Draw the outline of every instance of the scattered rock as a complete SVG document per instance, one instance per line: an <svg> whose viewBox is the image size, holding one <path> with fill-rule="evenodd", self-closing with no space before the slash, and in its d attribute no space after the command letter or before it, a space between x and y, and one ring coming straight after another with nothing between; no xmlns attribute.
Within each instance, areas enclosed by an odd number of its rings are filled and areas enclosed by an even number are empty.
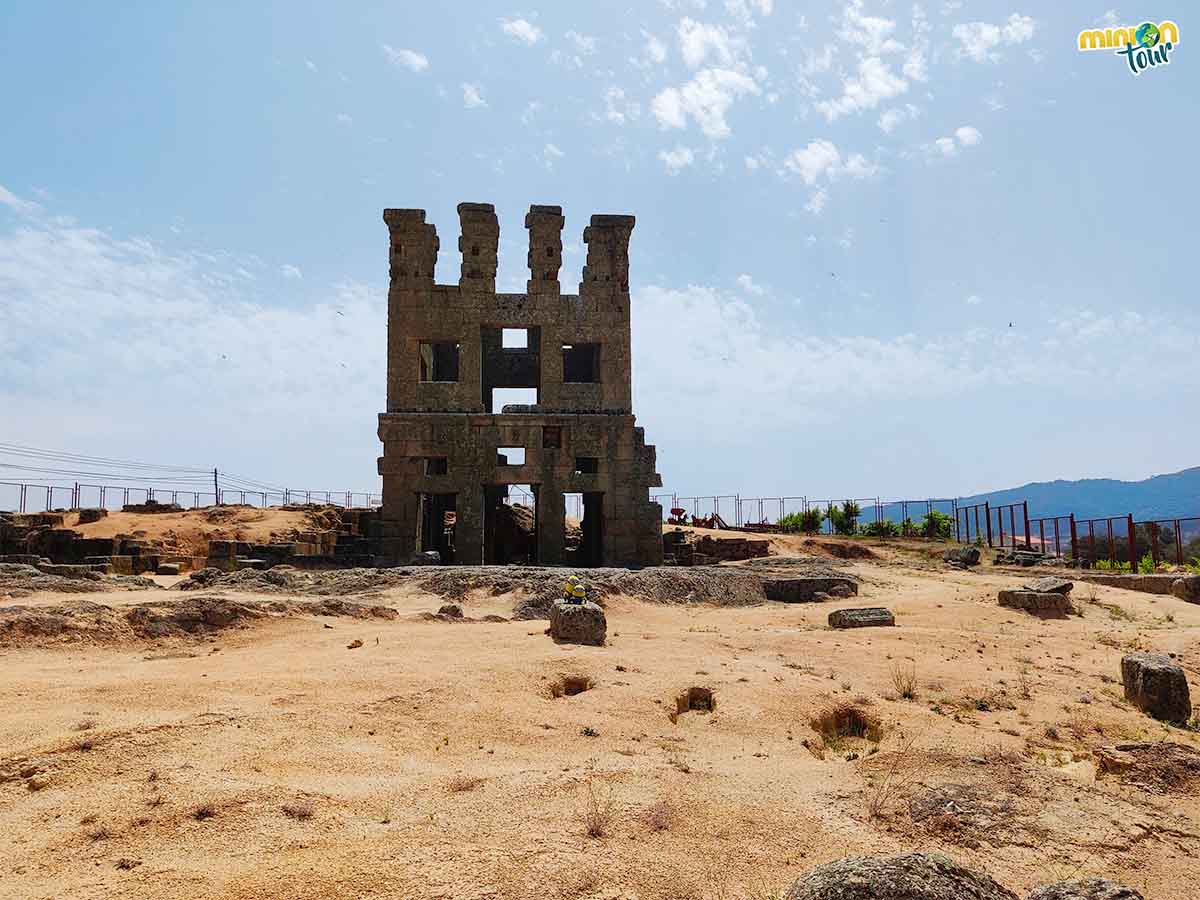
<svg viewBox="0 0 1200 900"><path fill-rule="evenodd" d="M1069 598L1065 593L1048 592L1044 593L1027 590L1000 590L998 597L999 606L1024 610L1038 616L1063 618L1068 616L1075 610Z"/></svg>
<svg viewBox="0 0 1200 900"><path fill-rule="evenodd" d="M1022 584L1022 590L1038 593L1055 593L1065 595L1069 594L1073 588L1073 581L1055 576L1047 576Z"/></svg>
<svg viewBox="0 0 1200 900"><path fill-rule="evenodd" d="M1027 900L1144 900L1143 895L1135 889L1106 879L1091 878L1083 881L1064 881L1039 887L1029 894Z"/></svg>
<svg viewBox="0 0 1200 900"><path fill-rule="evenodd" d="M1166 655L1141 652L1134 652L1124 656L1121 661L1121 671L1125 698L1145 712L1158 719L1179 724L1186 723L1191 716L1191 709L1189 689L1184 670Z"/></svg>
<svg viewBox="0 0 1200 900"><path fill-rule="evenodd" d="M764 578L762 582L762 590L768 600L779 602L817 602L816 594L821 593L831 597L849 597L857 594L857 585L850 577L836 576L809 576Z"/></svg>
<svg viewBox="0 0 1200 900"><path fill-rule="evenodd" d="M347 645L347 649L353 650L354 649L361 648L363 645L363 641L360 639L354 639L351 643Z"/></svg>
<svg viewBox="0 0 1200 900"><path fill-rule="evenodd" d="M893 613L885 608L852 608L831 612L828 616L828 623L830 627L842 629L851 628L881 626L895 626L895 619Z"/></svg>
<svg viewBox="0 0 1200 900"><path fill-rule="evenodd" d="M462 607L458 604L451 603L442 605L438 610L437 615L441 617L458 619L462 619L464 614Z"/></svg>
<svg viewBox="0 0 1200 900"><path fill-rule="evenodd" d="M1169 741L1123 743L1094 750L1098 778L1112 777L1123 783L1157 794L1192 794L1200 792L1200 751L1185 745Z"/></svg>
<svg viewBox="0 0 1200 900"><path fill-rule="evenodd" d="M949 548L943 552L943 561L950 563L955 563L964 566L974 566L979 564L981 559L981 552L979 548L974 546L965 546L967 547Z"/></svg>
<svg viewBox="0 0 1200 900"><path fill-rule="evenodd" d="M156 570L156 575L179 575L181 571L179 563L160 563Z"/></svg>
<svg viewBox="0 0 1200 900"><path fill-rule="evenodd" d="M961 866L949 857L939 853L911 853L889 857L849 857L814 868L795 882L785 896L785 900L1019 900L1018 896L1001 886L986 874L978 873Z"/></svg>
<svg viewBox="0 0 1200 900"><path fill-rule="evenodd" d="M589 601L577 604L567 603L561 600L555 602L551 610L549 631L554 640L566 643L597 645L604 645L606 637L606 619L603 609L598 605Z"/></svg>
<svg viewBox="0 0 1200 900"><path fill-rule="evenodd" d="M1200 575L1193 575L1176 579L1171 586L1172 595L1187 602L1200 604Z"/></svg>
<svg viewBox="0 0 1200 900"><path fill-rule="evenodd" d="M430 550L414 554L409 560L407 564L416 566L437 565L441 564L441 556L439 551L435 550Z"/></svg>

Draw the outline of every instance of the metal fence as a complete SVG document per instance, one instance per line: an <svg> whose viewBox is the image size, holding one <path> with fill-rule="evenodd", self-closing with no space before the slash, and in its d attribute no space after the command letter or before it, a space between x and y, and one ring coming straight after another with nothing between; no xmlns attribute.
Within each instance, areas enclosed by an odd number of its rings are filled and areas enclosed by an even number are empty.
<svg viewBox="0 0 1200 900"><path fill-rule="evenodd" d="M94 508L117 509L129 504L143 504L151 501L176 504L184 508L233 504L263 507L297 504L323 504L346 507L368 507L381 505L381 495L367 492L290 489L279 491L259 491L236 489L202 492L171 488L79 483L64 485L22 482L0 482L0 509L18 512L42 512L58 509Z"/></svg>

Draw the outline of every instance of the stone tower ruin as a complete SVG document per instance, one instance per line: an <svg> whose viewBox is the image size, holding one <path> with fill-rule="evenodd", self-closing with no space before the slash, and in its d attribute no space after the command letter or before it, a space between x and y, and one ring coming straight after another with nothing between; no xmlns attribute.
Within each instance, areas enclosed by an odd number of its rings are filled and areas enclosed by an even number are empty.
<svg viewBox="0 0 1200 900"><path fill-rule="evenodd" d="M654 446L647 445L632 413L628 248L634 216L594 214L583 235L588 255L577 295L560 292L563 217L560 206L531 206L527 215L529 280L526 293L496 293L499 223L491 204L463 203L459 206L461 273L456 286L433 282L440 238L421 209L385 209L383 216L390 235L387 410L379 416L383 494L381 554L383 561L406 562L416 551L439 550L444 561L466 564L658 565L662 562L661 507L649 499L649 488L661 485ZM523 515L525 542L515 550L509 533L514 511ZM533 514L506 504L516 485L532 502ZM580 525L566 523L568 496ZM525 403L500 403L519 388Z"/></svg>

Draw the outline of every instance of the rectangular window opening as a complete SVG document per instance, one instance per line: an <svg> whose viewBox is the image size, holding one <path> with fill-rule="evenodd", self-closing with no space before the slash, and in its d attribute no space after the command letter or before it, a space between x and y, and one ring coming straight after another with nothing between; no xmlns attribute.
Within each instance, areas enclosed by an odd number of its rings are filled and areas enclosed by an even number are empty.
<svg viewBox="0 0 1200 900"><path fill-rule="evenodd" d="M600 379L600 345L596 343L575 343L562 345L563 365L563 379L565 383L598 383Z"/></svg>
<svg viewBox="0 0 1200 900"><path fill-rule="evenodd" d="M522 447L501 447L497 449L497 466L524 466L526 459L526 448Z"/></svg>
<svg viewBox="0 0 1200 900"><path fill-rule="evenodd" d="M424 457L424 475L431 476L444 475L448 474L448 457Z"/></svg>
<svg viewBox="0 0 1200 900"><path fill-rule="evenodd" d="M528 349L529 343L528 339L529 337L528 329L520 328L504 328L502 331L502 348L507 349Z"/></svg>
<svg viewBox="0 0 1200 900"><path fill-rule="evenodd" d="M544 426L542 430L542 447L545 449L561 449L562 445L562 430L561 426Z"/></svg>
<svg viewBox="0 0 1200 900"><path fill-rule="evenodd" d="M576 457L575 466L575 474L597 474L599 470L599 457Z"/></svg>
<svg viewBox="0 0 1200 900"><path fill-rule="evenodd" d="M538 388L493 388L492 393L492 414L500 414L504 412L506 406L536 406L538 402Z"/></svg>
<svg viewBox="0 0 1200 900"><path fill-rule="evenodd" d="M457 382L459 378L459 363L460 345L456 342L421 341L419 346L420 368L420 382Z"/></svg>

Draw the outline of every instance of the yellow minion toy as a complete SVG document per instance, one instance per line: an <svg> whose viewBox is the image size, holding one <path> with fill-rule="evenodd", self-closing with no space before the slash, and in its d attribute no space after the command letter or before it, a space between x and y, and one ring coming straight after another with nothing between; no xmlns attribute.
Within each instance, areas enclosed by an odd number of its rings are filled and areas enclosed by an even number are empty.
<svg viewBox="0 0 1200 900"><path fill-rule="evenodd" d="M579 604L584 602L586 598L586 588L577 575L570 575L563 586L563 598L566 602L571 603Z"/></svg>

